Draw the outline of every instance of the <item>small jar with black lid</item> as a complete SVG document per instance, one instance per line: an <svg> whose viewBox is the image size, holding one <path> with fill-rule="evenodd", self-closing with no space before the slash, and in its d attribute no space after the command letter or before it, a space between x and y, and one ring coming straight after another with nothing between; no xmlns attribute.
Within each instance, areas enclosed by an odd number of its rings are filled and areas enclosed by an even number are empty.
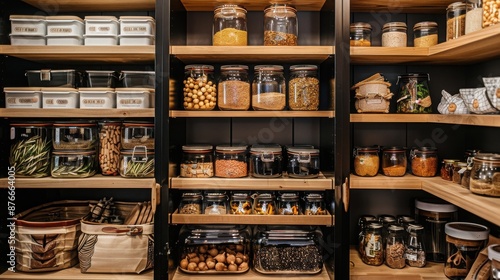
<svg viewBox="0 0 500 280"><path fill-rule="evenodd" d="M414 47L428 47L433 46L438 44L438 26L436 22L425 21L427 22L420 22L414 25L413 32L414 30Z"/></svg>
<svg viewBox="0 0 500 280"><path fill-rule="evenodd" d="M250 149L250 161L249 159L250 166L249 171L251 176L259 178L274 178L282 176L282 163L283 165L282 147L277 144L265 144L261 145L257 144L253 144Z"/></svg>
<svg viewBox="0 0 500 280"><path fill-rule="evenodd" d="M310 148L302 147L292 147L287 148L287 158L288 162L287 166L288 176L294 178L317 178L319 174L320 169L319 164L319 149Z"/></svg>
<svg viewBox="0 0 500 280"><path fill-rule="evenodd" d="M180 166L180 176L188 178L206 178L214 176L213 151L213 147L210 145L182 145L183 154Z"/></svg>
<svg viewBox="0 0 500 280"><path fill-rule="evenodd" d="M390 22L383 25L382 31L382 47L407 47L407 27L406 23L402 22Z"/></svg>
<svg viewBox="0 0 500 280"><path fill-rule="evenodd" d="M371 46L371 34L372 28L370 24L369 23L361 22L350 23L350 46L358 46L367 47Z"/></svg>

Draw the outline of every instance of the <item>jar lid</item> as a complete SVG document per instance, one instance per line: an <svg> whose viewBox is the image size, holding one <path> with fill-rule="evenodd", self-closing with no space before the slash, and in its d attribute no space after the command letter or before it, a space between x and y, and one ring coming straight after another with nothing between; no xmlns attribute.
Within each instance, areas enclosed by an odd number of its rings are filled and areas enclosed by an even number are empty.
<svg viewBox="0 0 500 280"><path fill-rule="evenodd" d="M84 122L77 122L79 123L68 121L61 121L53 124L54 127L95 127L96 125L96 123L92 121Z"/></svg>
<svg viewBox="0 0 500 280"><path fill-rule="evenodd" d="M257 197L258 199L263 200L269 200L273 198L273 195L270 193L260 193L262 194L258 194Z"/></svg>
<svg viewBox="0 0 500 280"><path fill-rule="evenodd" d="M455 162L461 161L457 159L443 159L443 163L453 164Z"/></svg>
<svg viewBox="0 0 500 280"><path fill-rule="evenodd" d="M401 222L406 223L410 223L415 222L415 219L413 217L407 216L400 216L398 220L401 220Z"/></svg>
<svg viewBox="0 0 500 280"><path fill-rule="evenodd" d="M49 123L45 122L43 123L33 121L33 122L14 123L11 123L10 126L13 127L24 127L28 128L45 127L53 125L51 124L53 123Z"/></svg>
<svg viewBox="0 0 500 280"><path fill-rule="evenodd" d="M190 64L192 65L187 65L185 66L185 70L194 71L210 71L210 72L214 70L214 67L212 65L194 64Z"/></svg>
<svg viewBox="0 0 500 280"><path fill-rule="evenodd" d="M222 65L220 68L221 72L228 71L246 71L248 70L248 66L244 65Z"/></svg>
<svg viewBox="0 0 500 280"><path fill-rule="evenodd" d="M455 212L458 210L456 206L448 203L442 200L429 198L430 199L415 199L415 207L418 209L426 211L437 212L445 212L443 213Z"/></svg>
<svg viewBox="0 0 500 280"><path fill-rule="evenodd" d="M408 225L407 231L409 232L416 231L420 231L424 229L424 227L422 225L418 224L412 224Z"/></svg>
<svg viewBox="0 0 500 280"><path fill-rule="evenodd" d="M191 198L202 199L202 194L199 192L186 192L182 194L182 198Z"/></svg>
<svg viewBox="0 0 500 280"><path fill-rule="evenodd" d="M280 198L283 200L295 200L299 199L299 195L296 193L285 193L281 194Z"/></svg>
<svg viewBox="0 0 500 280"><path fill-rule="evenodd" d="M389 231L395 231L395 232L399 231L403 231L405 229L401 226L397 225L390 225L388 228Z"/></svg>
<svg viewBox="0 0 500 280"><path fill-rule="evenodd" d="M500 244L493 244L488 247L488 257L491 261L492 260L500 261Z"/></svg>
<svg viewBox="0 0 500 280"><path fill-rule="evenodd" d="M437 148L433 147L421 147L417 148L414 148L411 152L415 154L433 154L437 153Z"/></svg>
<svg viewBox="0 0 500 280"><path fill-rule="evenodd" d="M489 237L489 228L483 225L478 224L474 223L464 222L450 222L445 225L445 233L450 236L453 237L468 240L487 240Z"/></svg>
<svg viewBox="0 0 500 280"><path fill-rule="evenodd" d="M224 15L227 11L225 10L234 11L242 12L246 13L247 11L244 7L236 4L223 4L218 6L217 6L214 11L214 14L221 13L221 11Z"/></svg>
<svg viewBox="0 0 500 280"><path fill-rule="evenodd" d="M373 229L378 229L382 228L382 224L378 223L371 223L367 225L368 228Z"/></svg>
<svg viewBox="0 0 500 280"><path fill-rule="evenodd" d="M275 145L271 144L261 145L256 144L258 145L252 145L250 151L256 153L281 153L282 149L280 145L276 144Z"/></svg>
<svg viewBox="0 0 500 280"><path fill-rule="evenodd" d="M426 79L429 81L430 81L430 77L428 73L406 73L408 74L403 74L398 76L398 79L396 84L398 84L400 79L402 80L415 79Z"/></svg>
<svg viewBox="0 0 500 280"><path fill-rule="evenodd" d="M500 154L488 153L479 153L474 156L474 161L500 161Z"/></svg>
<svg viewBox="0 0 500 280"><path fill-rule="evenodd" d="M383 29L398 28L402 28L406 29L407 27L406 23L402 22L389 22L383 25Z"/></svg>
<svg viewBox="0 0 500 280"><path fill-rule="evenodd" d="M208 152L212 150L213 148L213 146L211 145L206 145L200 144L202 145L183 145L182 148L183 151L196 152Z"/></svg>
<svg viewBox="0 0 500 280"><path fill-rule="evenodd" d="M457 161L453 163L455 167L467 167L468 164L465 162L461 162Z"/></svg>
<svg viewBox="0 0 500 280"><path fill-rule="evenodd" d="M216 151L233 152L242 152L246 151L247 147L248 146L242 145L217 145L216 147Z"/></svg>
<svg viewBox="0 0 500 280"><path fill-rule="evenodd" d="M355 146L354 151L363 152L377 152L379 151L379 147L377 146L370 146L368 147L356 147Z"/></svg>
<svg viewBox="0 0 500 280"><path fill-rule="evenodd" d="M296 12L296 8L293 6L288 4L280 3L273 3L265 8L264 11L266 13L272 10L279 9L288 10L295 13Z"/></svg>
<svg viewBox="0 0 500 280"><path fill-rule="evenodd" d="M316 71L318 67L315 65L293 65L289 68L291 72L295 71Z"/></svg>
<svg viewBox="0 0 500 280"><path fill-rule="evenodd" d="M447 10L453 9L464 8L468 5L467 4L466 2L455 2L450 4L449 4L447 8Z"/></svg>
<svg viewBox="0 0 500 280"><path fill-rule="evenodd" d="M384 147L383 146L382 151L395 152L404 152L406 151L406 147L398 146L393 146L391 147Z"/></svg>
<svg viewBox="0 0 500 280"><path fill-rule="evenodd" d="M53 150L52 153L54 155L81 155L85 156L88 155L92 155L96 153L97 152L93 149L88 149L90 150Z"/></svg>
<svg viewBox="0 0 500 280"><path fill-rule="evenodd" d="M283 66L279 65L256 65L254 68L255 73L256 72L265 71L283 71Z"/></svg>
<svg viewBox="0 0 500 280"><path fill-rule="evenodd" d="M293 154L319 154L319 149L310 148L300 147L290 147L286 150L290 153Z"/></svg>
<svg viewBox="0 0 500 280"><path fill-rule="evenodd" d="M136 155L144 155L148 156L150 155L154 155L155 153L153 149L149 149L145 148L145 146L134 146L137 147L144 147L143 149L130 149L122 150L119 152L123 155L131 156Z"/></svg>
<svg viewBox="0 0 500 280"><path fill-rule="evenodd" d="M436 27L438 26L436 22L428 21L424 21L426 22L420 22L415 24L413 28L415 30L426 27L429 28Z"/></svg>
<svg viewBox="0 0 500 280"><path fill-rule="evenodd" d="M323 199L323 195L318 193L310 193L305 196L305 200L310 201L322 201Z"/></svg>
<svg viewBox="0 0 500 280"><path fill-rule="evenodd" d="M390 215L382 215L378 217L379 222L385 222L387 223L396 222L396 218L394 216Z"/></svg>
<svg viewBox="0 0 500 280"><path fill-rule="evenodd" d="M224 192L219 192L221 191L217 192L211 191L210 192L206 192L205 194L205 198L224 198L226 197L226 193Z"/></svg>
<svg viewBox="0 0 500 280"><path fill-rule="evenodd" d="M369 23L361 22L354 22L356 23L351 23L350 25L350 29L356 29L360 28L365 29L372 30L372 28L370 24Z"/></svg>
<svg viewBox="0 0 500 280"><path fill-rule="evenodd" d="M240 199L245 198L245 199L251 196L250 195L250 194L246 192L235 192L230 195L234 198L238 198Z"/></svg>
<svg viewBox="0 0 500 280"><path fill-rule="evenodd" d="M123 122L123 126L126 127L154 127L154 123L148 122Z"/></svg>

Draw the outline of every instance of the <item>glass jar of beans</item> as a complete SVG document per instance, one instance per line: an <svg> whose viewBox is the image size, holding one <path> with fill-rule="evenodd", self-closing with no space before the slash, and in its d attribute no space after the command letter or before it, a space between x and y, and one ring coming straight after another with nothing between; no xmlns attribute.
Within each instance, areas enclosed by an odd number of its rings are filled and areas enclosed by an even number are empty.
<svg viewBox="0 0 500 280"><path fill-rule="evenodd" d="M248 175L247 153L247 147L243 145L239 146L223 145L217 145L215 153L215 177L231 178L235 178L244 177Z"/></svg>
<svg viewBox="0 0 500 280"><path fill-rule="evenodd" d="M185 78L183 82L184 85L183 92L184 97L183 102L184 109L189 110L211 110L215 108L217 99L217 89L214 74L214 67L210 65L185 65Z"/></svg>

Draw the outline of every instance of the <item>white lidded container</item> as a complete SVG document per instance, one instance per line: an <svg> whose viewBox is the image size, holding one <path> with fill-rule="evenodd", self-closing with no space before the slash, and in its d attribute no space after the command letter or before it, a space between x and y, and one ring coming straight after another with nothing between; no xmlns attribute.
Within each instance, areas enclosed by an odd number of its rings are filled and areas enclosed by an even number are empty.
<svg viewBox="0 0 500 280"><path fill-rule="evenodd" d="M38 45L46 45L46 40L45 36L31 35L22 35L10 34L10 37L11 45L31 45L29 46Z"/></svg>
<svg viewBox="0 0 500 280"><path fill-rule="evenodd" d="M118 34L119 24L118 19L114 16L85 16L84 20L85 26L85 35L104 35L113 36L111 35L117 36Z"/></svg>
<svg viewBox="0 0 500 280"><path fill-rule="evenodd" d="M43 104L42 107L45 108L79 108L79 93L77 89L73 88L51 87L46 87L41 89L42 93Z"/></svg>
<svg viewBox="0 0 500 280"><path fill-rule="evenodd" d="M47 24L44 16L30 15L10 15L11 29L11 35L22 35L41 36L45 36L47 28L46 29Z"/></svg>
<svg viewBox="0 0 500 280"><path fill-rule="evenodd" d="M84 39L84 45L102 46L103 45L118 45L118 36L116 35L83 35Z"/></svg>
<svg viewBox="0 0 500 280"><path fill-rule="evenodd" d="M74 16L46 16L47 26L47 34L45 35L52 36L61 36L65 37L74 36L82 37L84 30L84 21L80 17Z"/></svg>
<svg viewBox="0 0 500 280"><path fill-rule="evenodd" d="M120 16L119 23L120 21L120 35L155 35L155 20L150 16Z"/></svg>
<svg viewBox="0 0 500 280"><path fill-rule="evenodd" d="M137 109L146 108L150 108L150 96L153 89L145 88L116 88L116 107L119 108Z"/></svg>
<svg viewBox="0 0 500 280"><path fill-rule="evenodd" d="M50 36L48 35L46 36L47 40L47 45L83 45L83 36L58 36L60 35L54 36Z"/></svg>
<svg viewBox="0 0 500 280"><path fill-rule="evenodd" d="M153 45L155 41L155 39L154 35L119 35L119 44L122 45L138 46L149 45Z"/></svg>
<svg viewBox="0 0 500 280"><path fill-rule="evenodd" d="M42 108L42 95L41 88L37 87L6 87L4 89L6 104L6 108Z"/></svg>
<svg viewBox="0 0 500 280"><path fill-rule="evenodd" d="M80 108L85 109L97 109L116 108L116 96L114 88L79 88Z"/></svg>

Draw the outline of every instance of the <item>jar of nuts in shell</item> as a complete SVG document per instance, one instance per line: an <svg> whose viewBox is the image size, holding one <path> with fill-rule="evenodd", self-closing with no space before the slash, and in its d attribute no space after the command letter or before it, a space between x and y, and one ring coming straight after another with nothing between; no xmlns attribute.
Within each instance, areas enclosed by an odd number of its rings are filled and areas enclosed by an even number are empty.
<svg viewBox="0 0 500 280"><path fill-rule="evenodd" d="M182 194L182 196L181 201L179 207L179 214L202 214L202 203L203 197L201 193L202 192L186 192Z"/></svg>
<svg viewBox="0 0 500 280"><path fill-rule="evenodd" d="M218 101L218 106L220 110L248 110L250 107L251 92L250 91L250 83L248 79L248 66L244 65L224 65L220 67L221 72L218 84L218 92L220 93L220 97Z"/></svg>
<svg viewBox="0 0 500 280"><path fill-rule="evenodd" d="M255 70L254 79L252 85L252 108L255 110L284 110L286 103L286 84L283 72L283 67L279 65L258 65L253 69Z"/></svg>
<svg viewBox="0 0 500 280"><path fill-rule="evenodd" d="M482 26L483 28L494 25L500 22L500 0L484 0L483 5L483 17Z"/></svg>
<svg viewBox="0 0 500 280"><path fill-rule="evenodd" d="M248 175L247 153L247 147L243 145L241 146L221 145L217 145L215 153L215 177L231 178L235 178L244 177Z"/></svg>
<svg viewBox="0 0 500 280"><path fill-rule="evenodd" d="M214 74L214 67L210 65L185 65L185 78L183 82L184 86L183 91L184 100L183 105L185 110L211 110L215 108L217 100L217 89Z"/></svg>
<svg viewBox="0 0 500 280"><path fill-rule="evenodd" d="M317 65L292 65L290 68L290 79L288 83L288 105L291 110L318 110L319 104L319 80L317 76Z"/></svg>

